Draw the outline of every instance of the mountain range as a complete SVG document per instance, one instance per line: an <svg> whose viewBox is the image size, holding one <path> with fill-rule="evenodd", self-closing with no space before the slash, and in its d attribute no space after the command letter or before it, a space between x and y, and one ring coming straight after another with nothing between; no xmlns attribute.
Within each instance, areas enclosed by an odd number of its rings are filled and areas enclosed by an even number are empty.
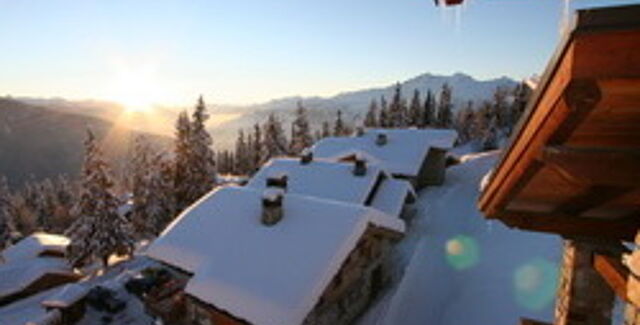
<svg viewBox="0 0 640 325"><path fill-rule="evenodd" d="M174 131L174 124L178 114L185 107L159 107L154 109L151 120L146 114L136 113L125 114L126 110L120 105L112 102L91 100L73 101L60 98L22 98L0 97L0 173L8 176L12 184L19 184L33 175L34 178L49 177L62 173L77 175L81 166L83 151L82 143L89 125L103 141L108 155L113 161L121 162L130 148L131 139L139 134L156 134L155 141L164 145L169 143ZM286 131L299 101L307 108L312 128L318 129L324 121L334 122L337 110L342 110L345 121L355 124L359 122L365 114L372 99L378 99L383 96L390 100L396 84L345 92L329 97L290 97L277 99L255 105L241 106L209 105L211 118L208 127L212 135L216 149L232 149L239 129L249 129L256 123L262 123L270 113L275 113L282 121ZM424 95L429 90L437 94L445 82L453 88L454 110L470 100L477 102L490 99L495 89L500 86L514 87L518 82L507 77L486 80L478 80L466 74L458 73L447 76L426 73L399 83L406 98L410 98L415 88Z"/></svg>

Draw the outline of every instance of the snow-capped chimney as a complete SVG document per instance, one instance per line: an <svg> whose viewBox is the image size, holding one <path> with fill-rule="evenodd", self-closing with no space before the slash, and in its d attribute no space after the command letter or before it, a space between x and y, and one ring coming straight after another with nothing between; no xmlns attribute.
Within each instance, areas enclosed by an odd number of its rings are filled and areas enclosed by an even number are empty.
<svg viewBox="0 0 640 325"><path fill-rule="evenodd" d="M284 191L288 190L287 189L288 181L288 176L285 174L278 174L280 175L275 175L267 177L266 182L266 187L268 188L272 187L273 188L277 188L281 189Z"/></svg>
<svg viewBox="0 0 640 325"><path fill-rule="evenodd" d="M282 219L283 215L283 209L282 205L284 193L282 189L274 188L268 188L263 192L262 201L262 211L261 220L262 224L268 226L272 226L278 223Z"/></svg>
<svg viewBox="0 0 640 325"><path fill-rule="evenodd" d="M305 148L300 157L300 163L304 165L307 164L308 164L313 161L313 152L307 148L306 150Z"/></svg>
<svg viewBox="0 0 640 325"><path fill-rule="evenodd" d="M354 160L354 165L353 174L356 176L362 176L366 175L367 170L366 161L364 158L357 154Z"/></svg>
<svg viewBox="0 0 640 325"><path fill-rule="evenodd" d="M376 139L376 145L381 146L386 145L388 140L387 137L387 135L383 133L378 133Z"/></svg>

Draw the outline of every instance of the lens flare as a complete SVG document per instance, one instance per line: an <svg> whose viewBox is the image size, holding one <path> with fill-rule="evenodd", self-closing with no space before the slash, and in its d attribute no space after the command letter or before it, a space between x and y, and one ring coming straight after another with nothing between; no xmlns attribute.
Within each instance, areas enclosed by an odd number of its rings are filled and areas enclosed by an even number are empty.
<svg viewBox="0 0 640 325"><path fill-rule="evenodd" d="M477 264L479 257L479 247L475 239L464 235L459 235L447 241L445 248L447 261L450 266L457 270L464 270L472 267Z"/></svg>
<svg viewBox="0 0 640 325"><path fill-rule="evenodd" d="M514 289L517 302L523 307L530 310L537 311L546 307L554 301L558 280L558 268L555 264L543 259L539 258L531 261L517 268L514 274Z"/></svg>

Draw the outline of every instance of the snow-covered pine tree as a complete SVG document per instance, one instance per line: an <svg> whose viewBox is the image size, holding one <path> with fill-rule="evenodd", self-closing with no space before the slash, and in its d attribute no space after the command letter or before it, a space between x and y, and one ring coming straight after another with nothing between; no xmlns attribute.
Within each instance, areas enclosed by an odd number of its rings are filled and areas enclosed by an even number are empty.
<svg viewBox="0 0 640 325"><path fill-rule="evenodd" d="M426 98L424 102L424 105L422 113L422 120L420 124L420 127L424 128L428 127L432 127L436 126L435 102L434 96L431 90L428 90Z"/></svg>
<svg viewBox="0 0 640 325"><path fill-rule="evenodd" d="M190 143L191 135L191 122L186 112L181 112L178 117L176 124L176 132L174 150L174 167L172 168L174 172L174 185L176 209L180 211L188 206L192 202L191 193L191 185L190 183L193 178L191 174L192 170L190 165L191 161L191 151L192 149Z"/></svg>
<svg viewBox="0 0 640 325"><path fill-rule="evenodd" d="M453 114L452 109L452 89L447 83L443 83L438 102L438 109L437 116L438 126L444 128L450 128L452 125Z"/></svg>
<svg viewBox="0 0 640 325"><path fill-rule="evenodd" d="M149 193L153 194L148 199L148 214L153 224L154 234L157 235L173 220L176 215L176 208L174 186L174 165L172 161L165 152L157 152L151 161L155 167L150 182L150 188Z"/></svg>
<svg viewBox="0 0 640 325"><path fill-rule="evenodd" d="M148 141L142 136L138 136L134 141L134 152L129 163L129 175L131 190L132 205L130 219L137 237L140 238L150 238L154 231L153 221L148 213L149 209L149 197L155 194L151 190L150 184L155 165L152 165L151 160L152 150Z"/></svg>
<svg viewBox="0 0 640 325"><path fill-rule="evenodd" d="M414 89L413 96L409 107L407 121L407 125L410 126L418 127L420 124L422 109L422 105L420 93L419 89Z"/></svg>
<svg viewBox="0 0 640 325"><path fill-rule="evenodd" d="M465 143L471 140L471 136L474 123L475 114L473 108L473 101L468 101L467 106L463 109L458 111L455 122L455 128L458 133L458 138L461 143Z"/></svg>
<svg viewBox="0 0 640 325"><path fill-rule="evenodd" d="M191 120L192 123L190 135L191 155L190 159L192 192L190 194L191 203L210 191L215 185L216 176L215 155L212 146L212 140L210 135L206 129L206 122L209 118L204 101L202 96L200 96Z"/></svg>
<svg viewBox="0 0 640 325"><path fill-rule="evenodd" d="M293 155L297 155L301 153L305 148L309 147L313 144L313 140L310 127L306 109L301 102L298 102L296 112L296 116L292 124L292 133L290 145L290 153Z"/></svg>
<svg viewBox="0 0 640 325"><path fill-rule="evenodd" d="M264 135L263 144L265 151L265 155L264 160L267 161L272 158L277 157L286 156L288 153L288 147L287 140L284 133L281 122L275 115L276 114L271 113L268 118L264 126Z"/></svg>
<svg viewBox="0 0 640 325"><path fill-rule="evenodd" d="M103 266L108 266L108 258L115 253L120 255L129 254L133 251L134 243L131 225L127 219L118 213L120 202L112 190L114 184L102 155L96 138L89 129L85 143L85 157L82 172L80 196L78 203L79 219L68 229L67 234L71 240L67 255L73 266L81 266L98 260L102 262Z"/></svg>
<svg viewBox="0 0 640 325"><path fill-rule="evenodd" d="M381 96L380 101L380 109L378 121L378 126L383 128L387 128L392 126L391 124L389 110L386 98L383 96Z"/></svg>
<svg viewBox="0 0 640 325"><path fill-rule="evenodd" d="M510 90L505 87L500 86L495 89L493 96L493 110L497 119L497 127L500 129L505 129L505 130L509 127L512 120L510 107L507 103L507 97Z"/></svg>
<svg viewBox="0 0 640 325"><path fill-rule="evenodd" d="M525 83L521 81L513 90L513 95L514 99L511 105L511 115L512 119L510 122L511 127L508 134L510 134L512 130L518 122L524 111L529 98L531 94L531 88Z"/></svg>
<svg viewBox="0 0 640 325"><path fill-rule="evenodd" d="M377 102L374 98L370 103L367 113L364 120L364 126L370 128L374 128L378 126L378 107Z"/></svg>

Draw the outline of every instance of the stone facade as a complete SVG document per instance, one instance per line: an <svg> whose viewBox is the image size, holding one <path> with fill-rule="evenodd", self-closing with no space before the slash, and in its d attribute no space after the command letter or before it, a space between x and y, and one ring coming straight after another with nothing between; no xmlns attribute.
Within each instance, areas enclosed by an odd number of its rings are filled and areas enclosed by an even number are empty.
<svg viewBox="0 0 640 325"><path fill-rule="evenodd" d="M352 323L380 293L390 281L390 274L387 259L391 244L389 236L381 230L370 228L342 266L339 272L326 289L317 305L307 317L304 323L306 325L339 325Z"/></svg>
<svg viewBox="0 0 640 325"><path fill-rule="evenodd" d="M620 254L619 246L613 243L582 240L566 240L564 244L564 252L555 311L555 325L610 325L615 295L613 291L592 266L593 252L605 252L609 254Z"/></svg>

